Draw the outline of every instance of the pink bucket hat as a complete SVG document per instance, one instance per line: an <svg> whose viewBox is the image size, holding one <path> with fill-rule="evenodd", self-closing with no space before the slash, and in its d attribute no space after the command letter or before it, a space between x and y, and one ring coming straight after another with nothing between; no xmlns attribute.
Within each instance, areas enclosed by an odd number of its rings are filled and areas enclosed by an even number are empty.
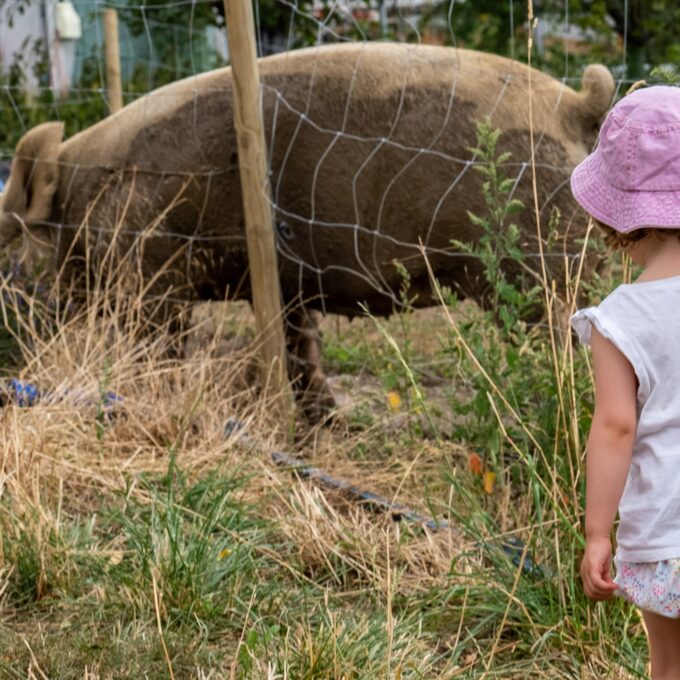
<svg viewBox="0 0 680 680"><path fill-rule="evenodd" d="M592 216L620 232L628 232L644 226L669 227L680 228L680 88L668 86L654 86L635 91L618 102L608 114L600 131L597 149L574 169L571 178L572 192L579 204Z"/></svg>

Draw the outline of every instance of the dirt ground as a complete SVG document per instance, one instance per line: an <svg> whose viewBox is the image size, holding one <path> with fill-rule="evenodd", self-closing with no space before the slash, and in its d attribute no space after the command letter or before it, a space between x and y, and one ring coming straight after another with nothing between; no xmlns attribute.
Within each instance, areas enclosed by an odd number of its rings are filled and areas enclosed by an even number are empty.
<svg viewBox="0 0 680 680"><path fill-rule="evenodd" d="M335 416L348 421L355 419L369 421L389 433L394 433L413 425L412 418L419 411L414 391L405 387L403 378L398 386L390 383L398 382L394 376L404 371L395 352L388 347L383 334L372 318L362 315L351 320L346 317L329 314L322 318L320 325L324 346L324 370L337 405ZM427 407L427 414L420 413L420 425L429 436L433 425L439 435L447 436L462 417L453 410L449 396L452 390L462 397L471 395L470 388L456 371L454 360L441 354L450 334L449 324L440 306L411 311L406 319L397 316L379 320L404 352L404 358L413 370ZM212 343L215 357L246 348L255 338L255 319L249 304L245 302L210 302L196 305L192 313L193 330L188 339L187 350L188 355Z"/></svg>

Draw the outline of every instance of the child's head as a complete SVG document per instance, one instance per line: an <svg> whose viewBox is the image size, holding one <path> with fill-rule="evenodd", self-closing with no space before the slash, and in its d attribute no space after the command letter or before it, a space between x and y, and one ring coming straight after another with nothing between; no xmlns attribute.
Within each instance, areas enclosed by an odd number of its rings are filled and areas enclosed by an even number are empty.
<svg viewBox="0 0 680 680"><path fill-rule="evenodd" d="M597 149L575 168L571 178L572 193L579 203L596 221L605 233L605 242L616 249L625 249L646 238L680 238L680 88L665 86L654 86L637 90L620 100L608 114L601 128Z"/></svg>

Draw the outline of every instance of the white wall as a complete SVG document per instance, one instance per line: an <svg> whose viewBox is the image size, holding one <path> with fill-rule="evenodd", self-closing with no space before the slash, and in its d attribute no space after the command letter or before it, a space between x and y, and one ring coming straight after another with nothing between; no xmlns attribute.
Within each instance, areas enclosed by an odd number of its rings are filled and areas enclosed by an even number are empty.
<svg viewBox="0 0 680 680"><path fill-rule="evenodd" d="M11 2L6 4L0 16L0 70L6 74L18 55L23 52L26 57L24 73L29 87L34 90L40 87L51 86L60 94L65 94L73 81L76 41L62 41L56 31L54 16L57 0L34 0L26 8L24 14L13 11ZM38 83L33 74L33 67L37 59L32 50L35 39L45 40L46 35L50 68L50 83ZM13 25L9 25L9 14L13 12ZM23 47L27 41L28 47Z"/></svg>

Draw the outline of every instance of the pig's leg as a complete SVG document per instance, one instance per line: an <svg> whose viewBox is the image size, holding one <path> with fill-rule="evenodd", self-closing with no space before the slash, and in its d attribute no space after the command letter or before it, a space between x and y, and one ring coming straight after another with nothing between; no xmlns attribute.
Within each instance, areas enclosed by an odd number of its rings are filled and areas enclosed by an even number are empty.
<svg viewBox="0 0 680 680"><path fill-rule="evenodd" d="M321 336L318 326L318 313L297 306L286 314L286 333L289 356L289 372L294 385L296 396L305 415L312 423L324 419L335 405L335 401L321 366L322 355L321 346Z"/></svg>

